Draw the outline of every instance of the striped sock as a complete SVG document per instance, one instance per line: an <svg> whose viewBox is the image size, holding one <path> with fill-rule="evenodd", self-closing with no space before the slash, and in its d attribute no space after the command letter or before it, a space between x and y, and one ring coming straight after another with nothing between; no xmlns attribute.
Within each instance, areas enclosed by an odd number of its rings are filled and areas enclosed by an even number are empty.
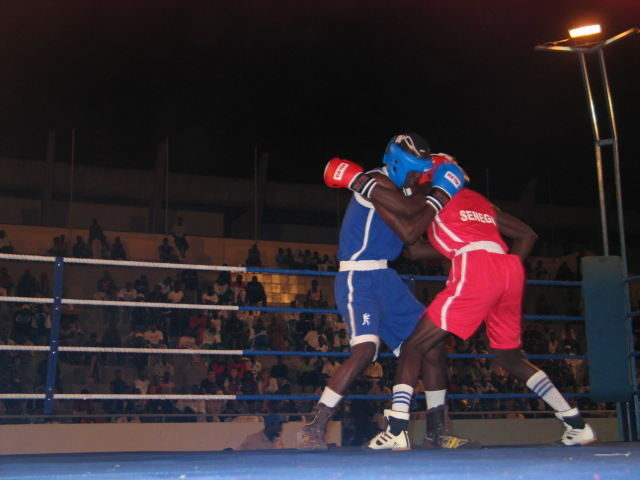
<svg viewBox="0 0 640 480"><path fill-rule="evenodd" d="M392 411L408 413L410 409L411 402L414 389L411 386L404 384L393 385L393 392Z"/></svg>
<svg viewBox="0 0 640 480"><path fill-rule="evenodd" d="M543 370L539 370L528 379L526 383L527 387L529 388L540 397L557 412L565 412L571 409L571 408L561 393L557 389Z"/></svg>

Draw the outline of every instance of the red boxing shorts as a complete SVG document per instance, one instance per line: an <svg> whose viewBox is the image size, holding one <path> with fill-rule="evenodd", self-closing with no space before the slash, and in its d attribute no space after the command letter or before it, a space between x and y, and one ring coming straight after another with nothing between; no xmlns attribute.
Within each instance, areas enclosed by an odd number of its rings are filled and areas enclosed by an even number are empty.
<svg viewBox="0 0 640 480"><path fill-rule="evenodd" d="M513 349L521 346L521 316L522 300L525 282L523 267L520 259L517 255L493 253L482 250L476 250L454 256L445 289L436 296L426 310L429 319L437 326L466 340L478 329L484 320L491 348L504 349Z"/></svg>

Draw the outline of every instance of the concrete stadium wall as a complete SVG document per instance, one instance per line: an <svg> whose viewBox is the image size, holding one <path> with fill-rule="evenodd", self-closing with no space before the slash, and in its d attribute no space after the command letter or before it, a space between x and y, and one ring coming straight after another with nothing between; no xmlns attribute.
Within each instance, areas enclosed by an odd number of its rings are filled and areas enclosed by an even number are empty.
<svg viewBox="0 0 640 480"><path fill-rule="evenodd" d="M262 429L262 423L225 422L221 423L172 423L74 424L0 425L0 455L55 453L125 452L146 451L210 451L237 448L247 436ZM537 419L453 420L453 428L456 433L473 439L484 445L526 445L550 443L560 438L563 426L554 419ZM596 418L588 420L595 429L600 441L618 441L616 418ZM295 434L302 426L303 422L287 422L283 429L283 443L286 448L293 448L295 444ZM424 421L411 421L410 431L413 445L421 444L424 429ZM326 440L341 446L340 422L330 422Z"/></svg>
<svg viewBox="0 0 640 480"><path fill-rule="evenodd" d="M247 436L263 429L263 422L216 422L212 423L134 423L8 425L0 426L0 455L51 453L141 452L180 451L214 451L228 448L237 449ZM303 422L288 422L283 425L282 441L285 448L294 448L296 433L302 428ZM341 446L341 431L339 422L329 422L326 440Z"/></svg>
<svg viewBox="0 0 640 480"><path fill-rule="evenodd" d="M190 248L187 254L186 262L191 263L218 265L226 264L232 266L244 265L248 249L253 245L254 241L249 239L234 239L188 235ZM52 245L54 236L65 235L69 243L69 249L75 241L75 237L81 235L86 242L88 237L88 229L67 229L63 228L0 224L0 230L5 230L17 253L43 255ZM165 235L158 234L136 233L117 231L105 231L108 241L112 242L116 235L120 237L130 260L158 261L158 247ZM332 256L336 253L336 246L319 243L290 243L270 241L258 241L264 267L276 268L275 258L278 248L307 249Z"/></svg>

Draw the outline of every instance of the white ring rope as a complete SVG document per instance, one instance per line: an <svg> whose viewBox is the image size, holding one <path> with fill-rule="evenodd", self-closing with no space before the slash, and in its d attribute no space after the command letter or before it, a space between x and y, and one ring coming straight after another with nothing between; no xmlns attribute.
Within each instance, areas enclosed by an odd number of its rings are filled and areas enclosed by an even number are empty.
<svg viewBox="0 0 640 480"><path fill-rule="evenodd" d="M0 302L4 302L27 303L51 304L55 301L52 298L36 297L29 297L7 296L0 296Z"/></svg>
<svg viewBox="0 0 640 480"><path fill-rule="evenodd" d="M84 264L95 265L126 266L150 268L161 268L187 270L220 271L239 272L247 272L246 267L221 266L213 265L190 264L132 261L96 259L68 257L63 257L64 264ZM55 262L57 257L47 256L12 254L0 254L0 259L27 261Z"/></svg>
<svg viewBox="0 0 640 480"><path fill-rule="evenodd" d="M207 355L240 356L245 355L245 350L219 350L197 349L180 349L133 347L104 347L70 346L59 346L58 352L82 352L86 353L90 352L103 353L129 353L152 354L166 354ZM49 346L4 345L3 345L0 345L0 351L36 351L45 352L50 350Z"/></svg>
<svg viewBox="0 0 640 480"><path fill-rule="evenodd" d="M195 304L174 303L166 302L139 302L112 300L72 299L74 298L61 298L61 304L67 305L104 306L144 308L186 309L197 310L239 311L239 306L231 305ZM52 298L0 296L0 302L52 304L54 302Z"/></svg>
<svg viewBox="0 0 640 480"><path fill-rule="evenodd" d="M53 395L55 400L153 400L237 400L237 395L213 395L173 394L63 394L62 393ZM10 394L0 394L0 399L8 399L45 400L45 394L28 394L18 393Z"/></svg>

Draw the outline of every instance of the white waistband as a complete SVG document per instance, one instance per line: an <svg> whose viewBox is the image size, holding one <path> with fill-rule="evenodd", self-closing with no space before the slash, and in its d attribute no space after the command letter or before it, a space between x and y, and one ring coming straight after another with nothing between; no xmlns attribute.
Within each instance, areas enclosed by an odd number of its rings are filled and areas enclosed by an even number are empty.
<svg viewBox="0 0 640 480"><path fill-rule="evenodd" d="M500 244L496 242L490 241L479 241L477 242L472 242L461 248L456 251L455 255L477 250L484 250L491 253L504 254L506 253Z"/></svg>
<svg viewBox="0 0 640 480"><path fill-rule="evenodd" d="M339 261L339 271L365 271L383 269L387 269L387 260L362 260L358 261Z"/></svg>

